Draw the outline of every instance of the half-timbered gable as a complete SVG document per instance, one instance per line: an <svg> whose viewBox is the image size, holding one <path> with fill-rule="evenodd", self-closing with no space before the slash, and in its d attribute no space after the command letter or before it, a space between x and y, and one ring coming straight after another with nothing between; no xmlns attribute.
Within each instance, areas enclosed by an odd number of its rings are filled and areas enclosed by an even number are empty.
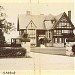
<svg viewBox="0 0 75 75"><path fill-rule="evenodd" d="M31 20L27 26L26 25L26 29L28 36L28 37L31 41L31 43L36 44L36 28L37 28L33 21Z"/></svg>
<svg viewBox="0 0 75 75"><path fill-rule="evenodd" d="M73 34L73 31L74 27L71 21L68 16L67 16L65 12L60 16L60 18L59 19L53 27L53 42L56 43L62 43L66 42L66 39L70 37L72 37L68 35L72 34L71 35ZM57 15L57 17L58 17L58 16Z"/></svg>
<svg viewBox="0 0 75 75"><path fill-rule="evenodd" d="M25 27L28 29L36 29L37 28L33 21L31 20L27 26Z"/></svg>

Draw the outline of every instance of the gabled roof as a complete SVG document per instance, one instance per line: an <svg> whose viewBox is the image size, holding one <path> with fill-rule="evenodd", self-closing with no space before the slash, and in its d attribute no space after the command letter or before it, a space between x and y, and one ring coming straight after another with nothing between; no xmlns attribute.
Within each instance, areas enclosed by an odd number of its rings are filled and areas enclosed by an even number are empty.
<svg viewBox="0 0 75 75"><path fill-rule="evenodd" d="M54 20L54 16L51 14L50 14L46 16L45 19L46 20Z"/></svg>
<svg viewBox="0 0 75 75"><path fill-rule="evenodd" d="M53 26L52 28L53 30L58 23L59 23L63 16L64 17L69 21L69 22L72 26L73 28L74 26L69 18L65 12L64 12L60 14L56 16L55 15L56 22Z"/></svg>
<svg viewBox="0 0 75 75"><path fill-rule="evenodd" d="M56 21L60 21L59 20L62 16L64 13L65 12L58 14L60 15L55 16Z"/></svg>
<svg viewBox="0 0 75 75"><path fill-rule="evenodd" d="M47 30L48 28L48 30L56 28L55 27L59 22L62 18L63 17L65 17L73 27L74 27L74 26L69 18L65 12L62 13L56 16L50 15L52 14L46 15L29 15L23 14L19 15L18 19L18 23L17 30L22 29L26 29L26 28L31 21L32 21L36 28L36 29L41 30L39 29L43 30ZM50 24L47 23L47 25L44 23L47 22L51 22L51 20L55 20L55 23L50 23L52 24L48 23Z"/></svg>
<svg viewBox="0 0 75 75"><path fill-rule="evenodd" d="M32 25L34 25L36 29L37 27L32 20L29 22L29 24L25 27L28 28L30 24L33 30L33 28ZM33 24L31 25L31 24Z"/></svg>
<svg viewBox="0 0 75 75"><path fill-rule="evenodd" d="M45 19L45 24L46 30L49 30L53 27L54 23L52 23L52 20L55 20L55 17L51 14L50 14L46 16Z"/></svg>
<svg viewBox="0 0 75 75"><path fill-rule="evenodd" d="M39 15L32 15L20 14L18 18L18 23L17 30L22 29L26 29L26 28L30 22L31 20L33 22L36 27L36 29L44 29L42 30L51 29L53 25L53 24L46 26L44 22L45 21L49 21L54 20L54 16L50 14L48 16L46 15L41 15L43 14Z"/></svg>
<svg viewBox="0 0 75 75"><path fill-rule="evenodd" d="M49 30L53 27L54 23L53 23L49 20L47 20L43 23L45 23L46 30Z"/></svg>
<svg viewBox="0 0 75 75"><path fill-rule="evenodd" d="M19 15L19 28L22 29L26 29L26 27L29 23L31 21L31 19L37 28L38 29L45 29L45 27L43 23L44 23L45 17L44 15L29 15L21 14L23 15Z"/></svg>

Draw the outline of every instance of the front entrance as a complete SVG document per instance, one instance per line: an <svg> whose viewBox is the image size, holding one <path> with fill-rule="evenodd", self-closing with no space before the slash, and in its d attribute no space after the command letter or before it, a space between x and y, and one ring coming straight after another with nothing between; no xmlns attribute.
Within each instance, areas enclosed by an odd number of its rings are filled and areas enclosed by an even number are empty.
<svg viewBox="0 0 75 75"><path fill-rule="evenodd" d="M36 39L37 45L35 46L40 47L41 43L43 45L45 45L45 30L37 30L36 32L37 34Z"/></svg>
<svg viewBox="0 0 75 75"><path fill-rule="evenodd" d="M40 47L45 47L45 38L41 38L39 39L40 45Z"/></svg>
<svg viewBox="0 0 75 75"><path fill-rule="evenodd" d="M38 37L37 42L37 47L41 47L39 46L43 45L45 46L45 37L44 36L42 37Z"/></svg>
<svg viewBox="0 0 75 75"><path fill-rule="evenodd" d="M44 46L45 40L44 42L44 38L42 38L39 40L40 44L43 44Z"/></svg>

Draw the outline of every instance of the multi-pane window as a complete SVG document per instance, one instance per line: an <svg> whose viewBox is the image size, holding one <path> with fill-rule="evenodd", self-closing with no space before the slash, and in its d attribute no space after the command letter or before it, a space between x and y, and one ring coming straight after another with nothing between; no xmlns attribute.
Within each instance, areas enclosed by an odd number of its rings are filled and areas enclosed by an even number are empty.
<svg viewBox="0 0 75 75"><path fill-rule="evenodd" d="M54 36L57 36L55 35L60 36L61 34L61 30L54 30Z"/></svg>
<svg viewBox="0 0 75 75"><path fill-rule="evenodd" d="M35 30L31 29L33 30L27 30L27 33L31 35L34 35L35 34Z"/></svg>
<svg viewBox="0 0 75 75"><path fill-rule="evenodd" d="M61 35L61 30L58 30L58 35Z"/></svg>
<svg viewBox="0 0 75 75"><path fill-rule="evenodd" d="M70 24L64 16L56 27L57 28L71 28L71 25Z"/></svg>
<svg viewBox="0 0 75 75"><path fill-rule="evenodd" d="M62 30L62 33L68 33L68 30Z"/></svg>
<svg viewBox="0 0 75 75"><path fill-rule="evenodd" d="M54 35L56 35L57 34L55 29L54 31Z"/></svg>
<svg viewBox="0 0 75 75"><path fill-rule="evenodd" d="M35 37L36 33L35 34L35 29L28 29L27 31L28 37Z"/></svg>
<svg viewBox="0 0 75 75"><path fill-rule="evenodd" d="M58 23L57 28L59 28L59 24Z"/></svg>
<svg viewBox="0 0 75 75"><path fill-rule="evenodd" d="M59 28L63 27L62 26L61 22L60 21L58 29Z"/></svg>
<svg viewBox="0 0 75 75"><path fill-rule="evenodd" d="M62 30L62 33L72 33L74 31L70 30Z"/></svg>
<svg viewBox="0 0 75 75"><path fill-rule="evenodd" d="M68 22L67 24L67 28L72 28L70 24Z"/></svg>
<svg viewBox="0 0 75 75"><path fill-rule="evenodd" d="M70 24L67 22L59 22L59 23L56 28L72 28Z"/></svg>

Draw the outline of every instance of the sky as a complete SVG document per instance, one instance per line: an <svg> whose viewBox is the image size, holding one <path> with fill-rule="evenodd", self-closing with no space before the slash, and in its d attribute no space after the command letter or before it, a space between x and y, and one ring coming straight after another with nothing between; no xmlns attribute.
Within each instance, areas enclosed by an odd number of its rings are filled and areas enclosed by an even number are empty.
<svg viewBox="0 0 75 75"><path fill-rule="evenodd" d="M26 11L31 11L31 14L35 15L39 14L37 15L42 14L46 15L51 14L55 16L63 12L66 12L66 15L70 9L71 11L71 19L74 25L74 18L75 20L74 13L74 0L0 0L0 5L1 5L5 8L4 12L7 14L7 18L9 22L11 22L15 23L16 28L17 27L17 23L18 15L21 14L26 14ZM13 35L14 34L16 35L14 37L18 36L18 32L12 32L10 36L11 38Z"/></svg>

